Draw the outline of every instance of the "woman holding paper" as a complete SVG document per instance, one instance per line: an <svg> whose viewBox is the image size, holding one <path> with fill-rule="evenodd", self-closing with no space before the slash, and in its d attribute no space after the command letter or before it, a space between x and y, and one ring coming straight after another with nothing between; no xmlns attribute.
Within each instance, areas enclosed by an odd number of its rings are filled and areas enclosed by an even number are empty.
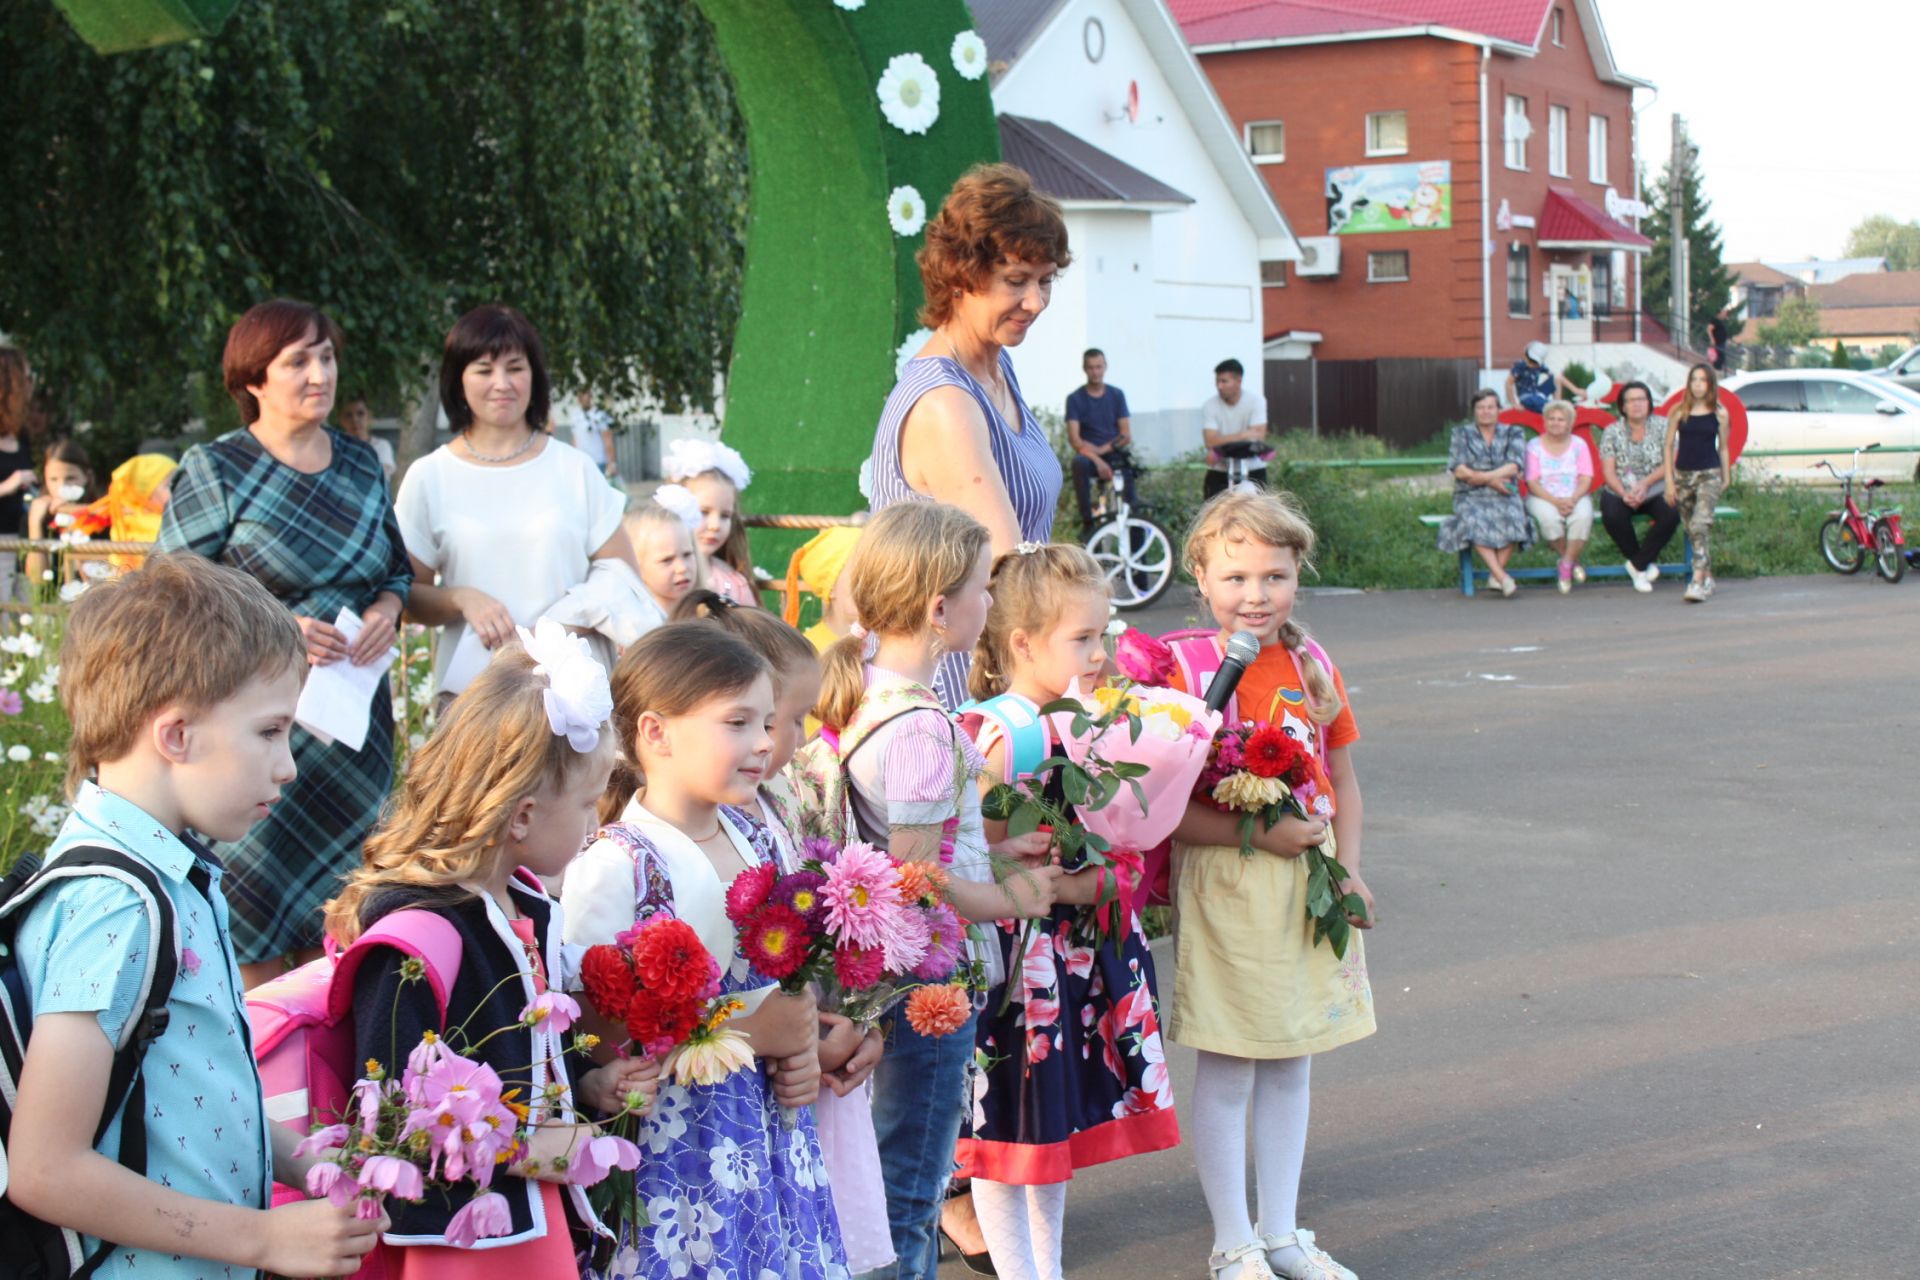
<svg viewBox="0 0 1920 1280"><path fill-rule="evenodd" d="M512 307L492 303L460 317L445 339L439 397L455 439L415 462L402 479L396 501L398 522L415 575L408 620L446 628L438 646L434 675L441 696L455 695L485 666L493 649L515 638L515 625L531 626L569 591L585 582L595 560L617 559L638 576L638 566L622 524L627 499L585 454L548 434L550 384L538 331Z"/></svg>
<svg viewBox="0 0 1920 1280"><path fill-rule="evenodd" d="M230 330L223 359L224 383L238 406L244 427L188 450L175 477L156 547L162 551L190 550L253 575L292 610L305 636L309 662L318 670L340 662L364 669L389 662L398 620L411 590L411 574L380 462L369 445L327 427L336 389L340 330L326 314L303 302L275 300L253 306ZM358 748L293 727L292 748L298 774L267 817L240 842L222 850L235 947L248 988L274 976L287 965L320 953L321 905L360 858L360 847L392 785L393 713L386 679L374 679L368 704L365 739Z"/></svg>

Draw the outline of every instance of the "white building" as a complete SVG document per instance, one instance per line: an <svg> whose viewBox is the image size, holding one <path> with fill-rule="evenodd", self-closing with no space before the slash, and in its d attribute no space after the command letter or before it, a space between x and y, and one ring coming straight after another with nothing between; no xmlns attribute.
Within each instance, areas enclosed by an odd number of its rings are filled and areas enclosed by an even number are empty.
<svg viewBox="0 0 1920 1280"><path fill-rule="evenodd" d="M1051 308L1012 356L1029 405L1063 416L1066 397L1082 383L1081 353L1090 346L1107 353L1110 379L1128 398L1137 457L1160 460L1200 447L1199 405L1213 393L1213 367L1228 356L1242 361L1252 389L1262 385L1263 345L1260 285L1262 262L1298 261L1295 237L1161 0L970 0L978 31L988 47L1005 159L1032 171L1039 186L1064 206L1074 261L1055 287Z"/></svg>

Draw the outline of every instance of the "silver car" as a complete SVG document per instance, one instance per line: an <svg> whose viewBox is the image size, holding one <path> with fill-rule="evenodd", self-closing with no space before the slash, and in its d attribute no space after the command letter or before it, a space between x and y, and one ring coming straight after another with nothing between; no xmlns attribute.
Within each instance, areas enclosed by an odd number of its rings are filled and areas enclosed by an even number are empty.
<svg viewBox="0 0 1920 1280"><path fill-rule="evenodd" d="M1920 457L1920 392L1883 378L1845 370L1815 368L1747 373L1730 377L1725 384L1748 409L1749 435L1740 467L1745 474L1798 483L1833 483L1825 469L1814 470L1823 459L1844 473L1852 464L1852 450L1878 441L1883 449L1861 457L1862 475L1900 483L1915 477ZM1817 452L1789 457L1754 457L1755 451L1808 450Z"/></svg>
<svg viewBox="0 0 1920 1280"><path fill-rule="evenodd" d="M1873 376L1887 378L1912 390L1920 391L1920 345L1910 348L1887 367L1869 371Z"/></svg>

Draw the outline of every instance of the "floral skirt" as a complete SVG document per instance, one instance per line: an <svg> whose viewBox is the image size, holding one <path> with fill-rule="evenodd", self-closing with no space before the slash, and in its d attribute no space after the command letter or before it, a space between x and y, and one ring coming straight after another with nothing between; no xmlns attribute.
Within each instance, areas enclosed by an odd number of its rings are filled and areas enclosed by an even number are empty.
<svg viewBox="0 0 1920 1280"><path fill-rule="evenodd" d="M1076 1169L1178 1145L1179 1132L1155 999L1153 963L1136 916L1126 937L1098 942L1081 927L1087 915L1081 908L1062 908L1039 922L1022 949L1023 922L1002 922L994 932L1008 971L1008 984L990 990L976 1033L977 1060L970 1122L957 1146L961 1174L1011 1184L1036 1185L1069 1181Z"/></svg>
<svg viewBox="0 0 1920 1280"><path fill-rule="evenodd" d="M1509 544L1525 549L1534 539L1534 529L1519 495L1502 494L1484 487L1462 487L1455 488L1452 513L1438 528L1436 546L1440 551L1457 552L1475 545L1498 548Z"/></svg>
<svg viewBox="0 0 1920 1280"><path fill-rule="evenodd" d="M1315 944L1306 910L1308 872L1304 860L1259 852L1244 858L1237 846L1176 846L1173 859L1177 982L1170 1006L1168 1038L1186 1047L1251 1059L1278 1059L1322 1052L1370 1035L1376 1028L1361 931L1352 931L1344 960L1323 941Z"/></svg>

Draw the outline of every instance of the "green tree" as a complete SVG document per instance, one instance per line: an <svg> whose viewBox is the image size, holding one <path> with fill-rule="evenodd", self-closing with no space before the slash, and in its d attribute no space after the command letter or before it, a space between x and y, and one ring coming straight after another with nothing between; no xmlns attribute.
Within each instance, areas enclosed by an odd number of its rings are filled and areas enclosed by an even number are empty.
<svg viewBox="0 0 1920 1280"><path fill-rule="evenodd" d="M1803 295L1792 295L1783 300L1776 315L1770 320L1761 322L1758 327L1758 338L1761 344L1769 346L1796 347L1808 345L1820 336L1820 313L1817 304Z"/></svg>
<svg viewBox="0 0 1920 1280"><path fill-rule="evenodd" d="M1685 212L1685 234L1689 250L1689 315L1683 324L1669 321L1676 338L1703 344L1707 323L1730 304L1734 278L1723 262L1723 232L1710 217L1710 203L1704 193L1697 150L1687 158L1681 178ZM1641 285L1645 306L1664 316L1670 305L1672 272L1671 192L1673 164L1671 157L1651 198L1650 235L1654 243L1647 257ZM1730 317L1729 329L1738 329L1738 320Z"/></svg>
<svg viewBox="0 0 1920 1280"><path fill-rule="evenodd" d="M1839 369L1849 369L1853 367L1851 359L1843 342L1836 338L1832 356L1832 367Z"/></svg>
<svg viewBox="0 0 1920 1280"><path fill-rule="evenodd" d="M242 310L264 297L291 294L324 306L346 329L342 384L390 403L420 399L450 319L481 300L509 300L542 328L557 383L589 382L612 395L650 394L669 404L708 403L737 319L746 185L743 136L724 69L695 6L660 0L248 0L216 39L103 58L84 46L49 0L0 0L0 107L9 123L0 182L0 326L28 351L54 414L94 423L95 454L113 458L142 436L181 429L198 418L217 431L235 421L218 376L225 331Z"/></svg>
<svg viewBox="0 0 1920 1280"><path fill-rule="evenodd" d="M1903 222L1882 213L1866 217L1849 232L1843 254L1848 257L1885 257L1890 271L1904 271L1920 269L1920 220Z"/></svg>

